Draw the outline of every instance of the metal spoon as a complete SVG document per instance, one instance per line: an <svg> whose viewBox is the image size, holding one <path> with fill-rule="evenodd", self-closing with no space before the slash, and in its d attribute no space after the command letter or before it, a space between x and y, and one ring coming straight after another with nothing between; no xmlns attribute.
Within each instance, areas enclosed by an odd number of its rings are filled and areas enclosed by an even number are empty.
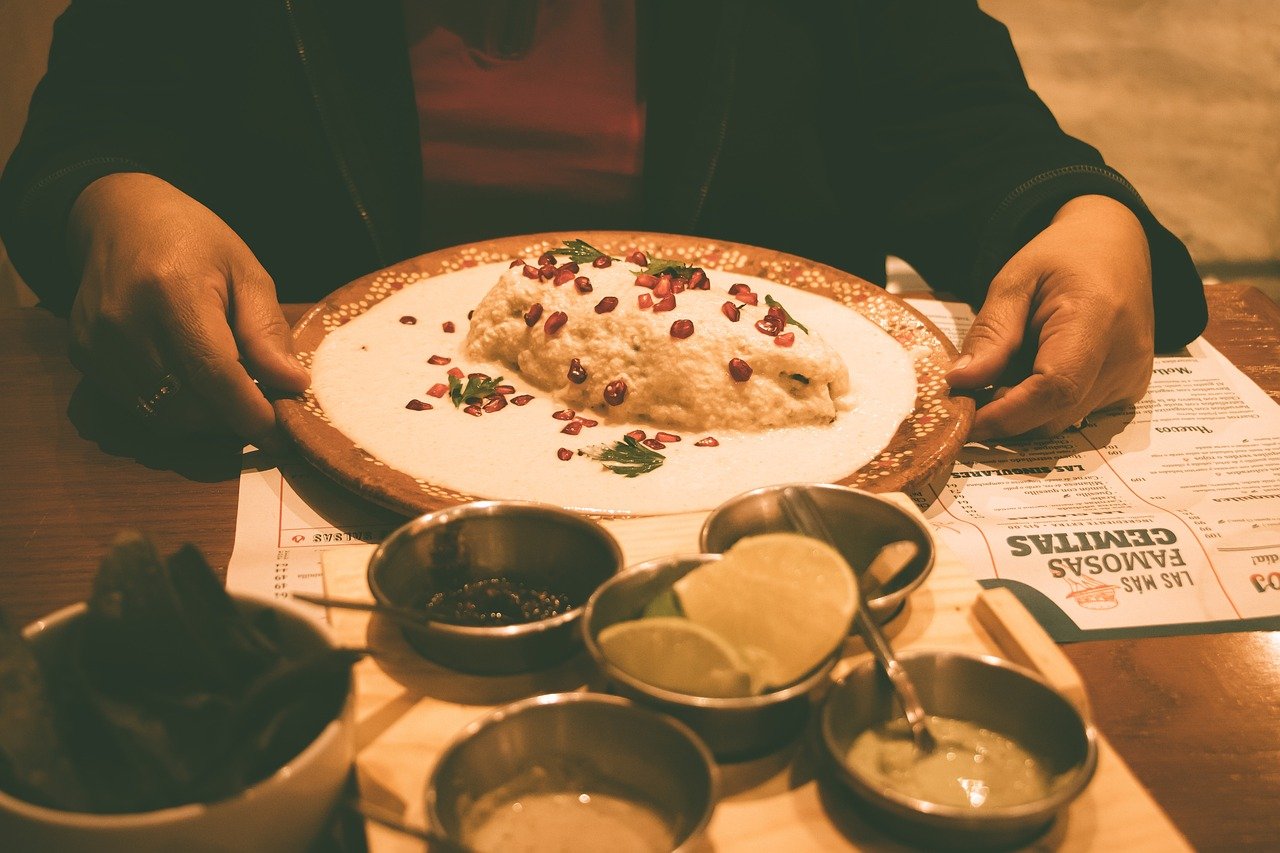
<svg viewBox="0 0 1280 853"><path fill-rule="evenodd" d="M339 599L299 592L292 592L291 597L304 602L321 606L343 609L371 612L397 622L419 627L430 624L433 620L422 611L414 609L347 599Z"/></svg>
<svg viewBox="0 0 1280 853"><path fill-rule="evenodd" d="M936 740L926 725L926 716L910 678L894 654L892 648L873 618L868 615L865 597L859 584L855 582L858 598L858 608L855 618L855 626L891 682L908 723L916 748L923 752L932 752L937 746ZM804 489L792 486L783 489L780 495L781 508L794 528L804 534L825 542L835 548L835 542L819 510L810 495Z"/></svg>

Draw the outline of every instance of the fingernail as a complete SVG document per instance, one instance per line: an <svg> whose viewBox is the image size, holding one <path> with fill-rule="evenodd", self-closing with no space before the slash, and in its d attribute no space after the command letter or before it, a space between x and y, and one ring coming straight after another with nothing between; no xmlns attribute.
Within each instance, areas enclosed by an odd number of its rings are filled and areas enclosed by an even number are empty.
<svg viewBox="0 0 1280 853"><path fill-rule="evenodd" d="M971 354L966 353L961 355L951 366L947 372L952 372L962 370L972 362L973 358Z"/></svg>

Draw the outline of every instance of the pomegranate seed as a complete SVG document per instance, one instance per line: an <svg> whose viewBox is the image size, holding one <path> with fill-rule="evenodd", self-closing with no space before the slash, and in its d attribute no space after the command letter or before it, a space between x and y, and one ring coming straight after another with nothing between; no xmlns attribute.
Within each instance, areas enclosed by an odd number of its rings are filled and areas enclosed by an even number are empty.
<svg viewBox="0 0 1280 853"><path fill-rule="evenodd" d="M601 299L594 309L597 314L607 313L613 311L617 306L619 301L616 297L610 296L606 296Z"/></svg>
<svg viewBox="0 0 1280 853"><path fill-rule="evenodd" d="M642 293L638 295L638 307L643 310L652 307L653 301L651 294L647 293Z"/></svg>
<svg viewBox="0 0 1280 853"><path fill-rule="evenodd" d="M513 397L512 397L510 401L513 405L520 406L524 406L533 399L534 399L532 395L525 394Z"/></svg>
<svg viewBox="0 0 1280 853"><path fill-rule="evenodd" d="M560 268L554 275L553 281L556 286L561 286L573 280L575 276L575 272L565 268Z"/></svg>
<svg viewBox="0 0 1280 853"><path fill-rule="evenodd" d="M546 335L551 336L555 335L565 324L568 318L566 312L558 311L551 314L544 323L544 331Z"/></svg>
<svg viewBox="0 0 1280 853"><path fill-rule="evenodd" d="M767 310L766 315L779 318L785 326L786 319L785 313L779 306L770 306Z"/></svg>
<svg viewBox="0 0 1280 853"><path fill-rule="evenodd" d="M511 261L508 268L514 268L526 265L525 264L524 259L516 258Z"/></svg>
<svg viewBox="0 0 1280 853"><path fill-rule="evenodd" d="M432 404L413 398L405 406L406 409L417 411L429 410L433 408Z"/></svg>
<svg viewBox="0 0 1280 853"><path fill-rule="evenodd" d="M549 280L553 279L556 273L555 267L551 265L541 265L538 269L538 277L542 280Z"/></svg>
<svg viewBox="0 0 1280 853"><path fill-rule="evenodd" d="M767 315L759 320L754 324L756 329L765 335L776 336L781 332L784 326L784 321L773 315Z"/></svg>
<svg viewBox="0 0 1280 853"><path fill-rule="evenodd" d="M670 335L675 338L684 339L693 335L694 331L694 325L692 321L687 319L681 319L673 322L670 331Z"/></svg>
<svg viewBox="0 0 1280 853"><path fill-rule="evenodd" d="M648 266L649 261L647 256L643 251L635 250L626 256L626 262L642 266Z"/></svg>
<svg viewBox="0 0 1280 853"><path fill-rule="evenodd" d="M603 255L594 259L592 263L593 267L598 268L606 268L612 265L612 258L608 256Z"/></svg>
<svg viewBox="0 0 1280 853"><path fill-rule="evenodd" d="M466 413L475 417L481 417L483 413L481 407L475 404L464 407L463 411Z"/></svg>
<svg viewBox="0 0 1280 853"><path fill-rule="evenodd" d="M578 262L570 261L565 264L561 266L561 269L566 269L570 270L575 274L579 272L580 268Z"/></svg>
<svg viewBox="0 0 1280 853"><path fill-rule="evenodd" d="M700 268L695 268L691 273L688 285L690 289L709 289L710 282L704 270Z"/></svg>
<svg viewBox="0 0 1280 853"><path fill-rule="evenodd" d="M647 439L641 442L641 444L654 450L658 450L665 449L666 445L655 439Z"/></svg>
<svg viewBox="0 0 1280 853"><path fill-rule="evenodd" d="M453 333L457 330L454 322L450 321L445 321L442 325L442 331L446 333Z"/></svg>
<svg viewBox="0 0 1280 853"><path fill-rule="evenodd" d="M446 372L447 374L456 378L461 379L465 377L464 372L459 368L455 367Z"/></svg>
<svg viewBox="0 0 1280 853"><path fill-rule="evenodd" d="M758 304L758 295L750 292L745 292L737 294L738 301L754 306Z"/></svg>
<svg viewBox="0 0 1280 853"><path fill-rule="evenodd" d="M567 378L575 384L582 384L588 377L587 371L582 366L578 358L571 359L569 368L567 374Z"/></svg>
<svg viewBox="0 0 1280 853"><path fill-rule="evenodd" d="M536 324L543 312L543 308L540 303L533 303L524 315L524 320L527 326L531 327Z"/></svg>
<svg viewBox="0 0 1280 853"><path fill-rule="evenodd" d="M703 447L714 447L719 445L719 443L714 437L708 436L694 443L694 446Z"/></svg>
<svg viewBox="0 0 1280 853"><path fill-rule="evenodd" d="M451 360L449 357L438 355L433 355L428 359L428 363L435 365L442 365L449 364Z"/></svg>
<svg viewBox="0 0 1280 853"><path fill-rule="evenodd" d="M728 364L728 370L732 378L738 382L744 382L748 380L752 374L752 369L747 362L739 358L732 358Z"/></svg>
<svg viewBox="0 0 1280 853"><path fill-rule="evenodd" d="M501 396L495 396L483 405L483 411L491 413L499 411L507 406L507 400Z"/></svg>
<svg viewBox="0 0 1280 853"><path fill-rule="evenodd" d="M668 443L681 442L681 436L667 432L660 431L655 434L654 438L661 442Z"/></svg>
<svg viewBox="0 0 1280 853"><path fill-rule="evenodd" d="M549 265L554 266L556 265L556 256L549 252L545 252L538 259L539 266Z"/></svg>
<svg viewBox="0 0 1280 853"><path fill-rule="evenodd" d="M585 276L579 276L574 281L574 285L577 292L584 294L592 292L593 288L590 279Z"/></svg>
<svg viewBox="0 0 1280 853"><path fill-rule="evenodd" d="M557 457L562 461L567 461L571 460L573 456L573 451L562 447L557 450Z"/></svg>
<svg viewBox="0 0 1280 853"><path fill-rule="evenodd" d="M471 320L474 314L474 310L470 310L467 314L467 320Z"/></svg>
<svg viewBox="0 0 1280 853"><path fill-rule="evenodd" d="M553 418L558 420L571 421L576 417L576 412L571 409L556 411L552 415Z"/></svg>
<svg viewBox="0 0 1280 853"><path fill-rule="evenodd" d="M497 385L494 390L496 394L503 395L512 394L516 389L512 385Z"/></svg>
<svg viewBox="0 0 1280 853"><path fill-rule="evenodd" d="M533 279L537 279L540 273L538 268L527 264L525 264L522 270L522 274L527 278Z"/></svg>
<svg viewBox="0 0 1280 853"><path fill-rule="evenodd" d="M790 332L778 335L774 339L775 345L782 347L790 347L794 344L795 334Z"/></svg>
<svg viewBox="0 0 1280 853"><path fill-rule="evenodd" d="M721 305L721 312L732 322L738 322L740 318L740 308L731 301L727 301Z"/></svg>
<svg viewBox="0 0 1280 853"><path fill-rule="evenodd" d="M660 277L653 289L653 295L655 299L661 299L673 294L673 283L670 277L665 275Z"/></svg>
<svg viewBox="0 0 1280 853"><path fill-rule="evenodd" d="M652 289L658 284L658 277L645 273L641 274L636 276L635 282L636 286Z"/></svg>
<svg viewBox="0 0 1280 853"><path fill-rule="evenodd" d="M588 418L578 417L577 422L582 424L583 427L588 428L594 427L598 425L598 421L593 419Z"/></svg>
<svg viewBox="0 0 1280 853"><path fill-rule="evenodd" d="M577 421L570 421L559 431L562 433L572 435L576 435L580 433L583 427L582 423Z"/></svg>
<svg viewBox="0 0 1280 853"><path fill-rule="evenodd" d="M473 372L467 374L467 378L472 379L476 379L482 381L488 381L491 377L487 374L480 372Z"/></svg>
<svg viewBox="0 0 1280 853"><path fill-rule="evenodd" d="M627 387L624 380L619 379L611 382L606 385L603 392L603 397L606 403L613 406L621 405L624 401L627 393Z"/></svg>
<svg viewBox="0 0 1280 853"><path fill-rule="evenodd" d="M739 295L744 292L751 292L750 287L744 283L735 283L729 287L728 292L731 295Z"/></svg>
<svg viewBox="0 0 1280 853"><path fill-rule="evenodd" d="M410 325L414 325L417 321L415 317L408 315L400 317L399 321L401 324Z"/></svg>
<svg viewBox="0 0 1280 853"><path fill-rule="evenodd" d="M668 295L654 303L653 310L655 313L673 310L676 306L676 301L674 295Z"/></svg>
<svg viewBox="0 0 1280 853"><path fill-rule="evenodd" d="M637 441L643 441L647 437L645 431L639 429L635 429L625 434Z"/></svg>
<svg viewBox="0 0 1280 853"><path fill-rule="evenodd" d="M442 398L448 391L448 386L442 383L435 383L426 393L430 396L436 398Z"/></svg>

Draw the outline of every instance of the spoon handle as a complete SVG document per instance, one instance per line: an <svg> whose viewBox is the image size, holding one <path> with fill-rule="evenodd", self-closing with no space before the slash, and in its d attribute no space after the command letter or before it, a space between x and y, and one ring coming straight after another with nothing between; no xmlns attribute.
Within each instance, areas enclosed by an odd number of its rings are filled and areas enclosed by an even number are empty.
<svg viewBox="0 0 1280 853"><path fill-rule="evenodd" d="M300 592L292 592L291 597L303 602L326 607L371 612L399 622L420 626L427 624L432 620L415 610L347 599L340 599Z"/></svg>
<svg viewBox="0 0 1280 853"><path fill-rule="evenodd" d="M859 584L855 582L859 604L855 619L855 626L888 677L901 704L915 743L918 749L928 752L936 748L936 741L927 726L925 713L912 683L874 619L867 613L865 597ZM781 490L781 508L794 528L807 535L825 542L835 548L834 539L820 511L811 497L804 489L793 486Z"/></svg>

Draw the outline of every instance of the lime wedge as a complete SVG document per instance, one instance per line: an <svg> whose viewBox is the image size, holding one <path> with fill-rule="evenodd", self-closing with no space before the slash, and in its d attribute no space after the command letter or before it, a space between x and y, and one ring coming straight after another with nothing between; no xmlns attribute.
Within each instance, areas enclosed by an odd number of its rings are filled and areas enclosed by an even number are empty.
<svg viewBox="0 0 1280 853"><path fill-rule="evenodd" d="M682 610L689 620L710 630L732 646L748 666L757 690L775 689L795 682L833 653L848 634L857 606L856 577L837 550L820 541L794 533L775 533L744 538L731 547L720 561L704 564L677 581L673 587Z"/></svg>
<svg viewBox="0 0 1280 853"><path fill-rule="evenodd" d="M751 683L747 668L738 652L722 638L707 628L682 617L659 616L617 623L602 630L596 639L602 654L611 663L635 678L650 685L686 695L717 698L751 695Z"/></svg>

